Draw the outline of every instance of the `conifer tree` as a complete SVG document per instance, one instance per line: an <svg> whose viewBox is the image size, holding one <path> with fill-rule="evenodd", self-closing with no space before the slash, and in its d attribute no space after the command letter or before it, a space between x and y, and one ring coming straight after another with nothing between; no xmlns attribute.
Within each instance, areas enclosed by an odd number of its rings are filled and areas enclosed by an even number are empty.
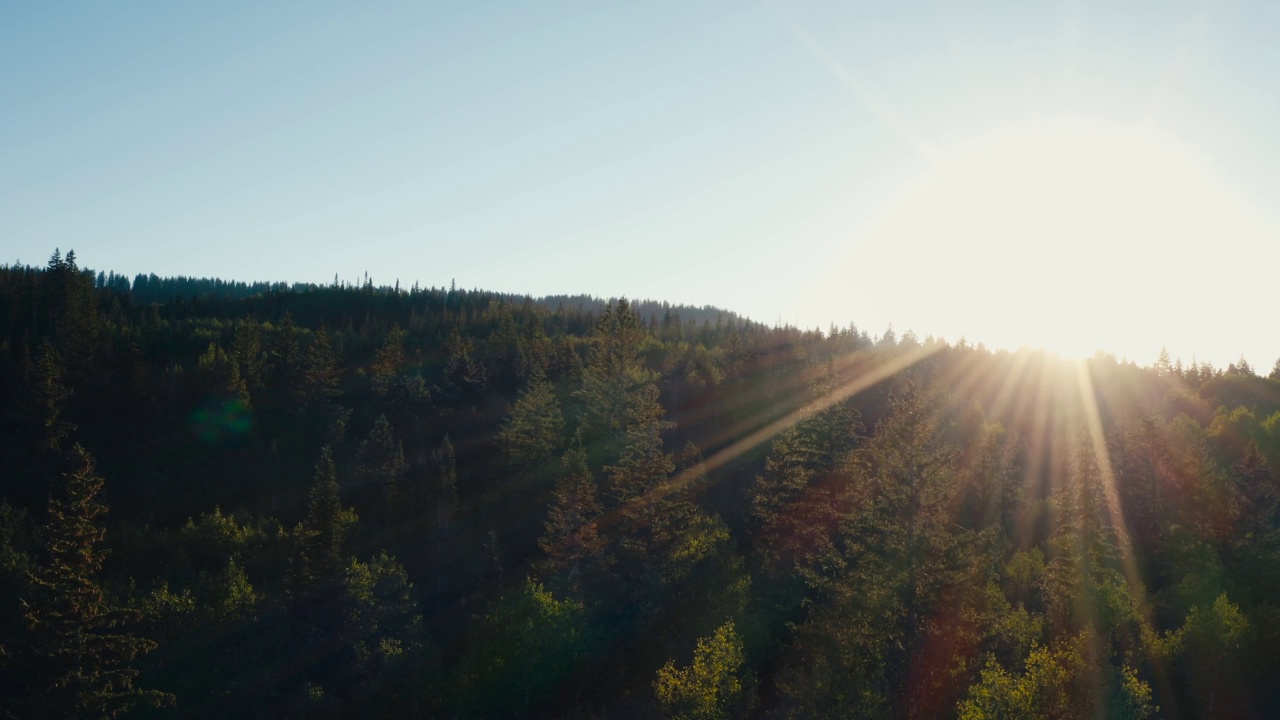
<svg viewBox="0 0 1280 720"><path fill-rule="evenodd" d="M521 393L509 417L497 435L510 466L524 472L550 467L563 443L563 419L559 404L548 381L540 368L535 368L531 375L528 386Z"/></svg>
<svg viewBox="0 0 1280 720"><path fill-rule="evenodd" d="M302 355L296 334L296 326L290 313L286 310L272 337L270 347L270 359L273 376L280 385L292 391L297 391L302 369Z"/></svg>
<svg viewBox="0 0 1280 720"><path fill-rule="evenodd" d="M786 574L808 566L832 543L839 514L835 476L839 464L854 447L863 429L856 411L843 403L835 403L788 428L774 441L762 475L757 477L752 494L752 518L758 544L776 573ZM810 389L811 404L820 404L834 390L837 382L832 366L823 367Z"/></svg>
<svg viewBox="0 0 1280 720"><path fill-rule="evenodd" d="M311 621L320 628L330 627L338 620L337 607L342 585L344 562L343 548L349 519L345 517L340 498L337 474L330 447L326 445L322 449L320 458L317 463L305 518L295 532L296 546L289 570L289 590L295 613Z"/></svg>
<svg viewBox="0 0 1280 720"><path fill-rule="evenodd" d="M337 352L333 345L331 337L325 328L321 327L315 334L311 344L307 349L303 366L302 383L296 394L296 400L299 411L312 411L324 408L341 394Z"/></svg>
<svg viewBox="0 0 1280 720"><path fill-rule="evenodd" d="M252 401L248 385L240 371L240 365L233 361L228 366L228 374L225 389L226 393L232 398L237 401L246 409L252 407Z"/></svg>
<svg viewBox="0 0 1280 720"><path fill-rule="evenodd" d="M602 569L604 555L604 542L598 535L596 523L602 513L597 497L597 490L586 461L586 453L579 444L566 452L562 461L562 475L555 488L554 499L545 523L545 532L538 544L546 554L546 567L549 575L562 580L565 586L572 591L577 591L582 576L586 571Z"/></svg>
<svg viewBox="0 0 1280 720"><path fill-rule="evenodd" d="M459 504L456 462L453 446L447 434L439 448L432 453L437 478L435 514L437 593L441 597L450 584L447 570L450 566L453 555L454 518Z"/></svg>
<svg viewBox="0 0 1280 720"><path fill-rule="evenodd" d="M59 450L67 435L75 429L75 425L63 420L63 414L66 402L73 392L63 384L64 372L58 351L46 340L41 343L35 365L30 371L30 391L34 418L41 427L40 447L51 450Z"/></svg>
<svg viewBox="0 0 1280 720"><path fill-rule="evenodd" d="M460 324L454 326L448 339L445 344L446 360L443 377L439 389L444 397L458 402L486 388L487 378L484 366L477 362L473 356L473 342L471 337L462 335Z"/></svg>
<svg viewBox="0 0 1280 720"><path fill-rule="evenodd" d="M375 394L381 398L388 398L396 389L400 376L404 371L406 364L404 349L404 340L405 332L398 325L394 325L387 333L383 346L378 350L376 359L371 368L372 382L372 388Z"/></svg>
<svg viewBox="0 0 1280 720"><path fill-rule="evenodd" d="M263 385L264 361L262 350L261 327L255 319L249 318L238 323L234 334L232 348L232 355L238 367L239 372L247 386L255 389Z"/></svg>
<svg viewBox="0 0 1280 720"><path fill-rule="evenodd" d="M1155 366L1156 373L1163 377L1170 375L1173 369L1170 356L1166 348L1162 346L1157 360Z"/></svg>
<svg viewBox="0 0 1280 720"><path fill-rule="evenodd" d="M653 377L645 368L639 355L645 332L637 316L624 298L608 305L596 325L592 338L593 343L583 375L582 388L575 394L584 402L583 437L594 461L601 460L605 465L618 459L629 441L628 430L632 425L656 424L659 431L666 426L661 421L664 411L658 400L659 392Z"/></svg>
<svg viewBox="0 0 1280 720"><path fill-rule="evenodd" d="M798 678L788 684L789 701L801 707L823 707L822 713L850 713L849 704L894 708L901 717L930 717L941 711L936 704L957 691L954 668L959 659L946 654L922 652L932 638L957 629L932 620L943 606L959 616L965 587L974 577L973 533L955 523L950 515L952 498L957 488L956 449L943 440L938 413L911 381L895 390L890 415L878 424L875 435L845 463L850 507L841 522L839 543L802 571L821 602L798 632L798 643L812 659Z"/></svg>
<svg viewBox="0 0 1280 720"><path fill-rule="evenodd" d="M173 699L162 692L134 687L138 672L132 662L157 647L154 642L131 633L124 627L139 620L140 613L111 605L97 579L102 567L104 531L101 519L108 509L99 497L103 483L88 452L77 444L71 451L71 467L49 503L47 523L43 530L44 557L31 574L28 588L22 600L22 612L32 639L27 670L33 679L21 715L25 717L117 717L139 703L161 706Z"/></svg>
<svg viewBox="0 0 1280 720"><path fill-rule="evenodd" d="M866 448L856 455L853 476L867 477L869 494L860 499L843 530L849 571L844 580L854 591L880 585L887 593L881 610L894 621L886 628L893 641L886 643L885 672L900 706L917 702L909 695L922 689L908 687L909 676L926 677L937 671L920 663L951 663L950 658L922 658L919 652L930 635L947 629L934 626L931 619L940 606L964 599L963 588L974 579L976 534L953 519L954 498L959 489L958 449L945 440L940 413L935 403L910 379L896 390L891 400L891 415L880 423ZM914 716L926 716L934 710L920 705ZM932 687L934 697L942 694Z"/></svg>
<svg viewBox="0 0 1280 720"><path fill-rule="evenodd" d="M311 344L307 349L300 382L294 393L295 411L320 423L325 439L330 443L339 441L343 436L351 411L334 402L341 394L341 372L339 366L339 354L328 331L323 326L316 332Z"/></svg>
<svg viewBox="0 0 1280 720"><path fill-rule="evenodd" d="M407 470L402 443L396 439L394 431L385 415L380 415L366 438L361 443L356 452L357 472L361 485L375 489L382 502L390 506L401 499L403 489L402 485Z"/></svg>

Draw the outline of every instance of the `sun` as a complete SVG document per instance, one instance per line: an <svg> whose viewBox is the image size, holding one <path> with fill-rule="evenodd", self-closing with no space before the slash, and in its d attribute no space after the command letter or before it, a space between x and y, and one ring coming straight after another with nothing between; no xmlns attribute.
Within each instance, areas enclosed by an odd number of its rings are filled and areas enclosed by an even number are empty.
<svg viewBox="0 0 1280 720"><path fill-rule="evenodd" d="M1194 288L1207 273L1240 272L1242 268L1224 265L1213 250L1226 240L1264 242L1280 237L1273 222L1227 181L1202 152L1171 135L1136 126L1074 121L1009 128L939 155L875 217L854 233L849 256L861 266L895 269L861 285L863 303L898 326L957 338L962 333L996 347L1039 346L1067 356L1088 356L1098 349L1149 362L1164 344L1174 344L1188 322L1198 323L1197 341L1212 344L1211 318L1180 302L1174 288Z"/></svg>

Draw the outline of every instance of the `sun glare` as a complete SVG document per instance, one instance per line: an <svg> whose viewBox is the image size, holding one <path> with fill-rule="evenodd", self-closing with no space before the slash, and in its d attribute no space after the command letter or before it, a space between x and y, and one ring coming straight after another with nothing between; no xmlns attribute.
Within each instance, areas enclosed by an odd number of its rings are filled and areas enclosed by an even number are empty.
<svg viewBox="0 0 1280 720"><path fill-rule="evenodd" d="M1008 130L944 154L855 235L851 250L864 266L912 268L874 295L873 304L900 328L954 336L958 329L995 347L1039 346L1069 356L1087 356L1100 349L1144 361L1151 360L1162 344L1175 344L1193 322L1201 346L1213 346L1203 336L1214 331L1208 303L1200 306L1174 288L1193 288L1211 273L1230 272L1249 282L1260 269L1235 263L1227 250L1232 243L1255 245L1280 237L1274 224L1193 147L1158 131L1077 121ZM1230 347L1231 338L1212 338Z"/></svg>

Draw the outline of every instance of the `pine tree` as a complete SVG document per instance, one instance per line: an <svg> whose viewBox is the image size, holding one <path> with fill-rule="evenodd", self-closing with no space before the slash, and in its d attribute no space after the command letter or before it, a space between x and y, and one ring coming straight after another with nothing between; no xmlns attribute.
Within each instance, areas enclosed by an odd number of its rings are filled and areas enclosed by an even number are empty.
<svg viewBox="0 0 1280 720"><path fill-rule="evenodd" d="M228 375L225 387L225 393L241 405L244 409L248 409L252 407L252 401L248 386L243 376L240 371L238 363L232 361L228 366Z"/></svg>
<svg viewBox="0 0 1280 720"><path fill-rule="evenodd" d="M921 657L919 650L933 634L952 630L931 625L938 608L963 601L965 586L974 580L976 533L958 524L953 516L954 498L959 490L958 449L946 441L937 403L909 379L896 390L891 400L891 414L878 425L875 435L855 458L852 474L867 477L869 494L858 502L843 530L850 570L844 581L859 589L879 583L888 593L884 608L894 620L888 637L897 637L897 644L888 646L885 671L900 705L915 706L914 717L936 711L917 703L912 692L927 692L935 698L945 696L938 688L911 686L946 681L951 658Z"/></svg>
<svg viewBox="0 0 1280 720"><path fill-rule="evenodd" d="M447 569L450 568L453 552L454 517L457 511L459 503L456 462L453 446L447 434L439 447L432 454L437 476L435 517L437 588L438 599L443 599L443 594L450 585Z"/></svg>
<svg viewBox="0 0 1280 720"><path fill-rule="evenodd" d="M534 369L527 388L522 391L509 417L498 434L498 439L511 466L523 472L533 471L550 466L554 461L556 454L563 445L563 416L551 386L540 369Z"/></svg>
<svg viewBox="0 0 1280 720"><path fill-rule="evenodd" d="M347 527L351 521L341 504L337 474L330 447L326 444L317 463L305 518L295 532L296 544L289 570L288 585L295 613L322 629L331 626L338 621L338 606L345 563L343 551Z"/></svg>
<svg viewBox="0 0 1280 720"><path fill-rule="evenodd" d="M315 334L311 344L307 349L304 362L301 386L297 391L296 398L299 411L312 411L324 408L341 394L340 385L340 372L338 368L338 357L329 333L322 326Z"/></svg>
<svg viewBox="0 0 1280 720"><path fill-rule="evenodd" d="M404 348L404 341L405 331L400 329L398 325L394 325L387 333L383 346L378 350L376 358L371 368L372 382L372 388L376 396L384 399L390 397L397 387L399 378L404 371L406 364Z"/></svg>
<svg viewBox="0 0 1280 720"><path fill-rule="evenodd" d="M839 515L836 475L838 465L855 446L863 429L856 411L843 403L835 403L785 430L774 442L762 475L757 477L752 494L752 519L758 545L775 573L785 574L808 567L831 547ZM811 406L820 406L835 388L837 379L830 365L824 367L810 388Z"/></svg>
<svg viewBox="0 0 1280 720"><path fill-rule="evenodd" d="M232 355L247 386L255 389L262 386L264 372L264 360L262 350L261 329L256 320L251 318L237 323L232 346Z"/></svg>
<svg viewBox="0 0 1280 720"><path fill-rule="evenodd" d="M47 523L43 530L45 557L30 576L28 589L22 601L22 612L32 639L29 670L34 678L22 713L23 717L116 717L140 703L158 706L172 701L166 693L134 687L138 672L131 663L157 646L154 642L130 633L123 627L140 619L139 612L111 606L97 580L104 557L102 546L105 534L101 519L108 509L99 497L104 481L96 474L91 456L78 444L72 449L72 466L49 503Z"/></svg>
<svg viewBox="0 0 1280 720"><path fill-rule="evenodd" d="M356 451L357 475L362 486L374 488L385 505L391 507L402 498L402 484L408 468L404 458L402 443L395 438L395 433L385 415L380 415L366 438Z"/></svg>
<svg viewBox="0 0 1280 720"><path fill-rule="evenodd" d="M339 353L334 347L330 334L322 327L316 332L311 344L307 349L300 382L294 392L295 412L314 419L320 426L327 441L332 443L342 440L351 411L334 402L341 394L341 372L339 366Z"/></svg>
<svg viewBox="0 0 1280 720"><path fill-rule="evenodd" d="M293 392L298 392L302 369L302 355L296 334L296 327L290 313L286 311L274 332L270 347L270 358L273 376L279 384Z"/></svg>
<svg viewBox="0 0 1280 720"><path fill-rule="evenodd" d="M1157 374L1163 377L1170 375L1172 371L1171 359L1166 348L1162 346L1157 360L1155 366L1155 370Z"/></svg>
<svg viewBox="0 0 1280 720"><path fill-rule="evenodd" d="M446 359L442 381L439 387L442 396L456 402L460 402L484 390L487 383L485 368L473 358L473 342L470 336L464 336L461 331L461 323L455 325L445 345Z"/></svg>
<svg viewBox="0 0 1280 720"><path fill-rule="evenodd" d="M940 640L954 654L921 652L935 638L946 638L965 631L959 623L937 624L935 616L963 617L964 589L974 580L974 533L958 525L951 516L952 500L958 486L957 450L944 441L937 410L910 380L894 391L890 415L879 422L874 436L845 463L849 509L841 523L839 544L802 573L821 601L797 632L798 644L812 659L798 677L785 684L789 704L822 708L822 714L842 714L859 705L893 707L899 717L932 717L942 711L939 704L960 690L954 668L964 657L963 645L956 647L951 639Z"/></svg>
<svg viewBox="0 0 1280 720"><path fill-rule="evenodd" d="M592 338L593 343L583 377L582 387L576 394L584 403L582 430L592 461L607 464L619 458L629 441L628 430L631 426L657 422L660 430L666 426L661 421L664 412L658 400L659 392L653 376L645 368L639 355L645 332L636 314L625 299L608 305L597 323Z"/></svg>
<svg viewBox="0 0 1280 720"><path fill-rule="evenodd" d="M545 533L538 544L546 554L546 567L549 575L562 581L565 587L576 593L582 576L589 570L599 570L603 564L605 542L599 537L596 524L602 513L597 497L596 484L587 465L585 452L579 444L566 452L562 461L562 475L555 488L554 499L545 523Z"/></svg>
<svg viewBox="0 0 1280 720"><path fill-rule="evenodd" d="M66 402L73 392L63 384L63 367L57 350L46 340L41 343L35 365L30 371L30 388L32 411L35 420L42 428L39 445L46 449L58 451L68 434L75 430L75 426L62 418Z"/></svg>

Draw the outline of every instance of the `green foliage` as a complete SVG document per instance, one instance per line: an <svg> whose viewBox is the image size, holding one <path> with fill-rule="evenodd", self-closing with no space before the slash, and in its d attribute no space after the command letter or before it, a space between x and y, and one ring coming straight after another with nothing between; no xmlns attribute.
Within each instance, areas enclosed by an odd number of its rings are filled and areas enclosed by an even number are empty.
<svg viewBox="0 0 1280 720"><path fill-rule="evenodd" d="M140 672L131 685L173 691L183 717L620 717L644 715L904 718L948 717L964 711L1009 716L1145 716L1158 704L1171 717L1270 717L1280 705L1280 385L1238 362L1225 373L1198 362L1144 369L1103 356L1078 365L1029 351L1007 353L905 333L765 327L719 311L642 302L528 298L450 288L246 284L194 278L93 278L59 255L44 269L0 266L0 560L0 708L26 718L27 702L69 677L111 664L53 654L58 636L26 618L62 609L54 591L86 592L90 634L126 639L90 645ZM72 433L101 459L112 507L109 541L88 532L90 580L55 566L40 534L56 458ZM69 681L41 712L71 716ZM834 404L850 383L885 378ZM541 582L515 582L527 568Z"/></svg>
<svg viewBox="0 0 1280 720"><path fill-rule="evenodd" d="M587 466L585 451L580 447L573 447L564 455L560 480L556 484L553 501L545 522L545 532L538 544L546 555L545 565L548 575L572 590L577 590L582 574L592 570L599 571L606 562L604 543L598 533L597 524L602 512L597 499L596 485Z"/></svg>
<svg viewBox="0 0 1280 720"><path fill-rule="evenodd" d="M408 468L404 458L402 443L396 439L394 430L384 415L380 415L366 438L362 441L355 454L357 480L364 490L372 490L384 505L390 507L403 500L403 484Z"/></svg>
<svg viewBox="0 0 1280 720"><path fill-rule="evenodd" d="M526 714L534 707L551 699L560 684L581 669L593 644L583 608L572 600L556 598L540 584L529 579L507 592L477 624L466 645L467 651L460 663L460 683L455 702L458 709L477 717L494 717Z"/></svg>
<svg viewBox="0 0 1280 720"><path fill-rule="evenodd" d="M70 432L75 431L75 426L62 418L65 406L73 391L62 383L64 373L60 356L51 343L44 341L40 346L36 362L31 372L28 385L31 395L32 412L41 430L39 444L44 448L57 451Z"/></svg>
<svg viewBox="0 0 1280 720"><path fill-rule="evenodd" d="M654 692L665 715L676 720L714 720L741 716L745 709L745 687L741 674L745 651L733 623L729 621L718 628L712 636L698 640L692 663L680 669L670 660L659 670L653 684Z"/></svg>
<svg viewBox="0 0 1280 720"><path fill-rule="evenodd" d="M592 345L582 379L582 387L574 394L583 402L582 432L589 447L599 447L601 460L612 463L629 443L628 431L635 425L644 433L662 429L663 408L659 403L659 393L652 374L645 367L640 355L645 338L643 326L625 299L608 306L596 324L592 337Z"/></svg>
<svg viewBox="0 0 1280 720"><path fill-rule="evenodd" d="M103 561L102 543L105 535L101 519L108 509L99 497L104 482L96 473L91 456L78 444L71 451L70 468L48 506L48 520L41 533L45 553L29 575L29 584L22 600L22 611L30 637L30 645L23 650L31 680L20 706L25 717L117 717L138 703L161 704L172 701L172 696L134 686L138 672L133 661L155 648L155 642L130 633L126 626L138 621L139 613L112 605L97 580Z"/></svg>
<svg viewBox="0 0 1280 720"><path fill-rule="evenodd" d="M1026 671L1020 674L1010 673L992 661L982 672L980 681L972 687L958 710L959 720L1012 720L1024 718L1042 718L1046 720L1090 720L1097 717L1139 720L1153 716L1156 710L1151 704L1151 689L1128 667L1112 668L1097 656L1095 639L1082 634L1052 648L1038 647L1032 650L1025 663Z"/></svg>
<svg viewBox="0 0 1280 720"><path fill-rule="evenodd" d="M291 562L288 585L296 613L314 623L322 631L337 622L336 611L337 595L341 589L344 561L343 547L350 522L341 504L337 475L330 446L325 446L317 463L306 516L295 532L296 549Z"/></svg>
<svg viewBox="0 0 1280 720"><path fill-rule="evenodd" d="M563 446L563 427L564 423L559 404L551 386L539 369L531 376L528 386L523 390L510 415L499 432L497 437L511 466L517 470L525 472L536 471L554 462L556 455Z"/></svg>
<svg viewBox="0 0 1280 720"><path fill-rule="evenodd" d="M378 351L376 359L371 368L372 386L375 394L384 398L390 396L396 389L397 383L407 364L404 347L405 331L394 325L387 333L383 346Z"/></svg>
<svg viewBox="0 0 1280 720"><path fill-rule="evenodd" d="M343 633L350 641L350 656L341 666L346 682L356 684L363 699L355 706L420 707L421 701L423 628L422 619L414 599L414 589L402 565L384 551L366 563L352 559L346 569L344 579L346 623Z"/></svg>

